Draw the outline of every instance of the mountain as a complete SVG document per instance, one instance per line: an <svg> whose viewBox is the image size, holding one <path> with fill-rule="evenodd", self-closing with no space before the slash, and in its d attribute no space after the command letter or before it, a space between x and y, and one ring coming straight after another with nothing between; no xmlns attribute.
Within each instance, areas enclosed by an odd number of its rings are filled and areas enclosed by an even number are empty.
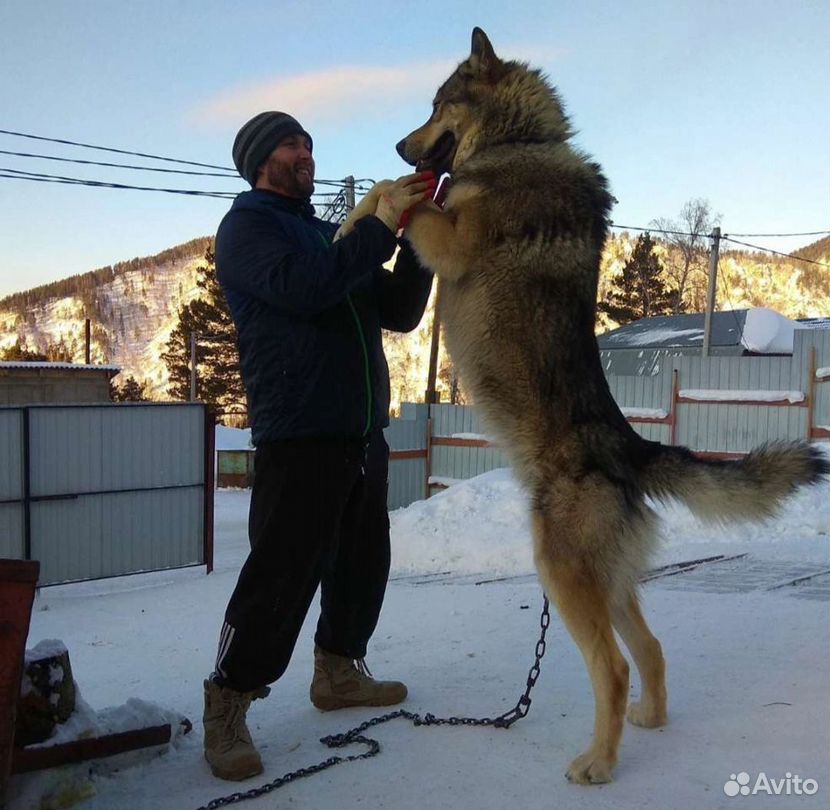
<svg viewBox="0 0 830 810"><path fill-rule="evenodd" d="M0 353L17 343L55 359L84 362L84 320L92 321L92 362L118 365L122 368L121 381L131 375L144 384L147 395L156 400L169 399L167 369L160 356L177 321L179 309L200 294L195 281L211 237L200 237L151 257L137 258L12 295L0 300ZM722 251L719 266L718 309L737 309L766 306L790 318L828 316L828 268L771 254ZM384 337L390 369L393 410L403 401L422 401L426 384L434 301L434 292L419 328L407 335L387 333ZM631 255L636 238L624 232L610 237L603 253L599 295L606 296L610 283ZM690 277L687 306L699 312L706 288L706 262L704 256ZM451 364L442 346L439 358L439 387L447 401L450 389L458 389ZM796 252L802 258L827 263L830 258L830 239L824 238ZM655 252L666 267L674 260L670 247L658 240ZM600 318L598 332L617 325L607 318Z"/></svg>
<svg viewBox="0 0 830 810"><path fill-rule="evenodd" d="M154 399L166 399L168 375L160 354L178 320L178 309L198 294L196 283L197 269L211 240L203 236L150 257L137 258L12 295L0 300L0 353L18 341L28 349L40 352L52 359L63 359L78 363L84 362L84 331L86 317L91 321L91 362L119 365L122 369L122 380L131 375L145 384L147 394Z"/></svg>

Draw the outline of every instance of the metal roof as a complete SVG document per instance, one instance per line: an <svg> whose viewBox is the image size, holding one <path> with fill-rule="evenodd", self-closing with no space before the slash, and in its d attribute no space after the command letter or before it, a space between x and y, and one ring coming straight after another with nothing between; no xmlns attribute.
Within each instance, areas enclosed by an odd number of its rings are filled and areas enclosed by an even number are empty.
<svg viewBox="0 0 830 810"><path fill-rule="evenodd" d="M619 349L670 348L698 348L702 346L704 329L704 313L693 313L679 315L644 318L597 336L598 345L601 350ZM712 318L711 346L736 346L740 344L745 323L747 310L733 310L735 311L714 312Z"/></svg>
<svg viewBox="0 0 830 810"><path fill-rule="evenodd" d="M41 369L75 371L107 371L116 374L122 371L120 367L112 365L79 364L58 362L36 361L0 361L0 370L5 369Z"/></svg>

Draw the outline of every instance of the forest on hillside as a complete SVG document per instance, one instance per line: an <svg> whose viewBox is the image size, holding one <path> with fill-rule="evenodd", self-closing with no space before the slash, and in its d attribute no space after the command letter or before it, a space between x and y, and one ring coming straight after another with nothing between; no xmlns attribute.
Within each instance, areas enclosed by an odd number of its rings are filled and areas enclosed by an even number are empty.
<svg viewBox="0 0 830 810"><path fill-rule="evenodd" d="M24 291L14 293L0 300L0 311L11 311L24 316L34 308L50 300L68 297L80 298L89 308L88 315L99 314L94 293L98 287L111 282L119 275L134 271L150 271L150 276L154 268L186 261L196 254L203 254L212 241L212 237L199 237L148 257L139 257L72 276Z"/></svg>

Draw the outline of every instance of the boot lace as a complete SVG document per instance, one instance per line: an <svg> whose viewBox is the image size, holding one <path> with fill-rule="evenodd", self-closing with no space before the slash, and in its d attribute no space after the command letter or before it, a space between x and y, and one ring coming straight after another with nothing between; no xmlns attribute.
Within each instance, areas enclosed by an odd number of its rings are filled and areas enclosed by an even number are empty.
<svg viewBox="0 0 830 810"><path fill-rule="evenodd" d="M233 742L240 740L245 740L245 733L247 729L245 721L248 708L250 703L250 699L233 696L227 701L226 706L224 727L231 737Z"/></svg>
<svg viewBox="0 0 830 810"><path fill-rule="evenodd" d="M360 659L355 659L353 663L356 670L362 675L369 678L373 678L372 672L371 672L366 663L364 657Z"/></svg>

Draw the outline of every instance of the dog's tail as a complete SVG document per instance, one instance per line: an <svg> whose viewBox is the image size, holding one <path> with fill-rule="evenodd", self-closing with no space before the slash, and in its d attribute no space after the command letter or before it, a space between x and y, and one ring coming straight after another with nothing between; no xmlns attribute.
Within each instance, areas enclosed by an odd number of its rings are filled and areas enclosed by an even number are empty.
<svg viewBox="0 0 830 810"><path fill-rule="evenodd" d="M762 520L774 515L787 497L802 486L818 483L830 474L830 461L819 448L804 442L772 442L760 446L739 460L708 460L698 457L685 447L660 446L642 470L641 485L645 493L660 500L673 498L683 501L696 516L708 521Z"/></svg>

